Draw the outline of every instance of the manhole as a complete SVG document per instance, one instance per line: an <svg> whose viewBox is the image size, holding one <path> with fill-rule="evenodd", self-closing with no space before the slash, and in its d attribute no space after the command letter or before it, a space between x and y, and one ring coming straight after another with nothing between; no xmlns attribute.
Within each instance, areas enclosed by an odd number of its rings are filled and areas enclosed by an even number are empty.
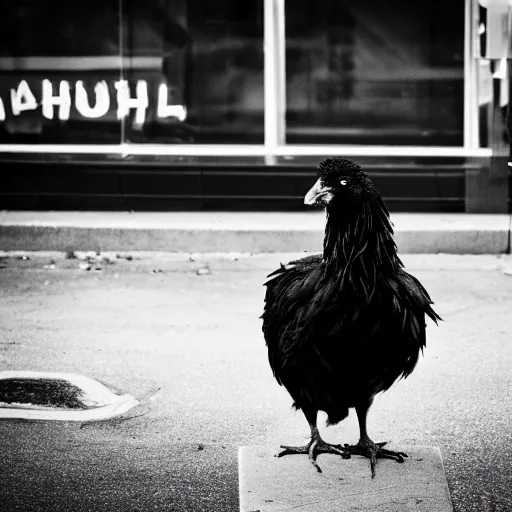
<svg viewBox="0 0 512 512"><path fill-rule="evenodd" d="M139 403L133 396L126 394L119 394L96 380L82 375L64 373L2 371L0 375L0 418L17 418L41 420L82 421L101 420L122 414Z"/></svg>

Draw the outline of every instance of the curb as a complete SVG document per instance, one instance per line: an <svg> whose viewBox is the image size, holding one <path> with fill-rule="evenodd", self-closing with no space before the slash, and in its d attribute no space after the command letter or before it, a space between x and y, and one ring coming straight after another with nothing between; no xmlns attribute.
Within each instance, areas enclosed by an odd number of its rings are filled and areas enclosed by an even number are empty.
<svg viewBox="0 0 512 512"><path fill-rule="evenodd" d="M312 252L321 250L325 219L323 212L276 213L172 212L168 213L84 212L0 212L0 251L87 251L91 250L112 251L149 251L183 253L237 252L241 253ZM510 252L510 216L505 214L397 214L392 215L398 248L400 253L497 254Z"/></svg>

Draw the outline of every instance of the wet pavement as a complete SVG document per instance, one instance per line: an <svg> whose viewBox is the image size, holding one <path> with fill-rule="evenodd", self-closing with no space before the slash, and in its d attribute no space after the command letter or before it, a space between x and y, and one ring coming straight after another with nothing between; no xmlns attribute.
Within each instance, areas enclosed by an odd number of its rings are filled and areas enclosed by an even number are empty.
<svg viewBox="0 0 512 512"><path fill-rule="evenodd" d="M291 400L273 379L268 365L259 317L262 309L264 275L292 256L275 254L262 256L234 255L212 257L148 254L101 255L68 259L61 253L0 258L0 369L82 373L136 397L142 403L119 418L96 423L0 421L0 501L6 511L106 511L115 510L238 511L238 446L301 443L308 437L308 427L302 415L291 410ZM391 441L398 450L401 444L438 446L441 450L455 512L512 511L511 429L512 405L512 314L512 277L503 271L509 262L505 257L481 256L404 255L404 263L428 288L444 321L438 328L429 323L427 349L414 374L377 398L369 416L369 430L375 441ZM339 426L320 429L325 440L333 442L356 442L358 431L354 412Z"/></svg>

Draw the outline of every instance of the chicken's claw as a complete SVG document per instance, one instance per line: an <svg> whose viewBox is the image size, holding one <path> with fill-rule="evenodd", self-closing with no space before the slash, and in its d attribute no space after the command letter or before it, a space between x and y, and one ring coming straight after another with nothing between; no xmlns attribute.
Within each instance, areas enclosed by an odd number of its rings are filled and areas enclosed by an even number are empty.
<svg viewBox="0 0 512 512"><path fill-rule="evenodd" d="M328 453L339 455L344 459L348 459L352 456L340 445L335 445L327 443L320 438L312 438L308 444L308 445L297 447L280 445L283 451L275 455L277 457L294 454L307 454L310 461L317 470L320 474L322 471L316 461L316 459L319 454Z"/></svg>
<svg viewBox="0 0 512 512"><path fill-rule="evenodd" d="M375 478L375 469L377 458L381 458L392 459L399 463L404 463L404 457L408 457L406 453L402 452L388 450L383 448L388 442L375 443L369 439L365 439L360 441L355 445L344 444L344 449L349 453L353 455L360 455L370 459L370 463L372 478Z"/></svg>

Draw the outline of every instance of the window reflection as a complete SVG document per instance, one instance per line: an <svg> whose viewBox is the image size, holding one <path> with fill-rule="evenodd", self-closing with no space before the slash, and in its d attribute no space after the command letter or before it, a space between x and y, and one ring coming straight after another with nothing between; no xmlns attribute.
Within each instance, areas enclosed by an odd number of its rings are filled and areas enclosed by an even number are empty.
<svg viewBox="0 0 512 512"><path fill-rule="evenodd" d="M286 41L287 143L458 145L463 142L463 62L464 0L445 1L371 0L296 0L286 3Z"/></svg>
<svg viewBox="0 0 512 512"><path fill-rule="evenodd" d="M16 2L0 2L0 143L114 143L125 142L148 143L263 143L263 11L262 0L164 0L90 0L85 3L31 0L20 0Z"/></svg>
<svg viewBox="0 0 512 512"><path fill-rule="evenodd" d="M132 58L127 72L132 85L144 79L148 84L150 102L145 123L137 123L132 115L127 125L126 139L132 142L173 143L263 143L263 8L261 0L227 0L212 2L208 0L150 0L144 1L127 0L124 14L126 25L126 53Z"/></svg>

